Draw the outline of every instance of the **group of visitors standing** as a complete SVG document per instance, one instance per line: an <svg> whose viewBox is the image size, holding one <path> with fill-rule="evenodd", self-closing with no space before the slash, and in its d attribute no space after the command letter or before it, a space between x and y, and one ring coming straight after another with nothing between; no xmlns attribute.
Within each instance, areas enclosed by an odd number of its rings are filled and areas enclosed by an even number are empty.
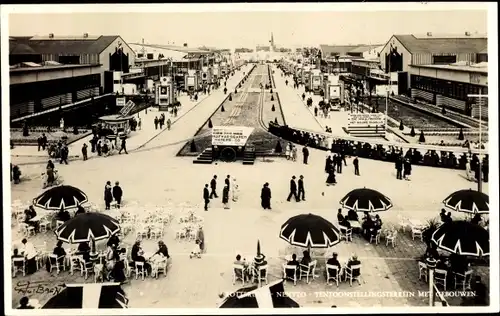
<svg viewBox="0 0 500 316"><path fill-rule="evenodd" d="M113 188L111 185L111 181L107 181L105 186L104 193L105 208L106 210L110 210L112 201L115 200L116 202L116 207L119 209L122 201L123 192L120 186L118 181L115 182L115 186Z"/></svg>
<svg viewBox="0 0 500 316"><path fill-rule="evenodd" d="M224 186L222 192L222 201L225 210L230 208L230 197L233 202L237 202L239 194L239 187L236 181L236 178L232 178L228 174L224 181ZM218 198L217 191L217 175L214 175L212 179L209 184L205 184L203 191L204 206L204 210L207 211L211 200L214 198Z"/></svg>
<svg viewBox="0 0 500 316"><path fill-rule="evenodd" d="M161 113L160 117L155 117L154 120L155 129L158 129L158 125L161 130L165 124L165 120L166 118L164 113ZM171 126L171 122L170 118L166 120L167 129L170 130ZM177 114L177 109L174 107L173 111L175 117Z"/></svg>

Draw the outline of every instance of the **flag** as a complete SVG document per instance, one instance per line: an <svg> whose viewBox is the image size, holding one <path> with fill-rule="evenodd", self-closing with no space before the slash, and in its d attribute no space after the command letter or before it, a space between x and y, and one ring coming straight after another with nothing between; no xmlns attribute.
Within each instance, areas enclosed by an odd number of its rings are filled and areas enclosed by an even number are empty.
<svg viewBox="0 0 500 316"><path fill-rule="evenodd" d="M42 308L45 309L82 309L123 308L127 308L128 302L124 292L119 283L85 283L83 284L66 284L64 289L58 294L50 299Z"/></svg>

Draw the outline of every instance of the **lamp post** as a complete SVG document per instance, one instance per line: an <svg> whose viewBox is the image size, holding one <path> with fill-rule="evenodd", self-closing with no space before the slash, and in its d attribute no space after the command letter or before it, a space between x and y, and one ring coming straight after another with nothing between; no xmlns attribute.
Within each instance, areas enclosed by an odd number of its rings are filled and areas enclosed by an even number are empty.
<svg viewBox="0 0 500 316"><path fill-rule="evenodd" d="M434 271L437 265L437 260L431 257L430 257L426 259L426 265L429 273L429 306L434 306Z"/></svg>
<svg viewBox="0 0 500 316"><path fill-rule="evenodd" d="M474 97L478 98L479 114L479 150L478 179L478 191L482 193L482 108L483 98L487 98L489 96L487 95L482 95L481 92L477 95L473 94L468 95L468 97Z"/></svg>

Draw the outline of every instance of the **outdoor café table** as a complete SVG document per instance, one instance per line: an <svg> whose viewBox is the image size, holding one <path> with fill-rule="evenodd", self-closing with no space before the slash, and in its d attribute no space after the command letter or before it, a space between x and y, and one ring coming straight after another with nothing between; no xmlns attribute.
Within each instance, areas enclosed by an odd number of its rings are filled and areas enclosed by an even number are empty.
<svg viewBox="0 0 500 316"><path fill-rule="evenodd" d="M350 223L351 227L352 228L361 229L361 225L359 221L357 221L349 220L348 222Z"/></svg>
<svg viewBox="0 0 500 316"><path fill-rule="evenodd" d="M30 219L29 221L32 222L37 222L42 221L40 220L44 217L40 215L36 215L36 216Z"/></svg>

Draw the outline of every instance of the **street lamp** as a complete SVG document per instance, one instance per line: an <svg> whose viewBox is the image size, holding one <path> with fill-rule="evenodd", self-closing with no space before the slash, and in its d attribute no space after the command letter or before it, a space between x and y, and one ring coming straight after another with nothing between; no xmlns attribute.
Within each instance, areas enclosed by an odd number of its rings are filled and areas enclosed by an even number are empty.
<svg viewBox="0 0 500 316"><path fill-rule="evenodd" d="M468 97L475 97L479 99L478 101L479 109L479 161L478 170L478 191L482 193L482 139L482 106L483 98L488 98L488 95L483 95L480 93L476 95L472 94L468 95Z"/></svg>
<svg viewBox="0 0 500 316"><path fill-rule="evenodd" d="M434 306L434 271L437 265L437 260L431 257L427 258L426 259L426 265L429 273L429 306Z"/></svg>

